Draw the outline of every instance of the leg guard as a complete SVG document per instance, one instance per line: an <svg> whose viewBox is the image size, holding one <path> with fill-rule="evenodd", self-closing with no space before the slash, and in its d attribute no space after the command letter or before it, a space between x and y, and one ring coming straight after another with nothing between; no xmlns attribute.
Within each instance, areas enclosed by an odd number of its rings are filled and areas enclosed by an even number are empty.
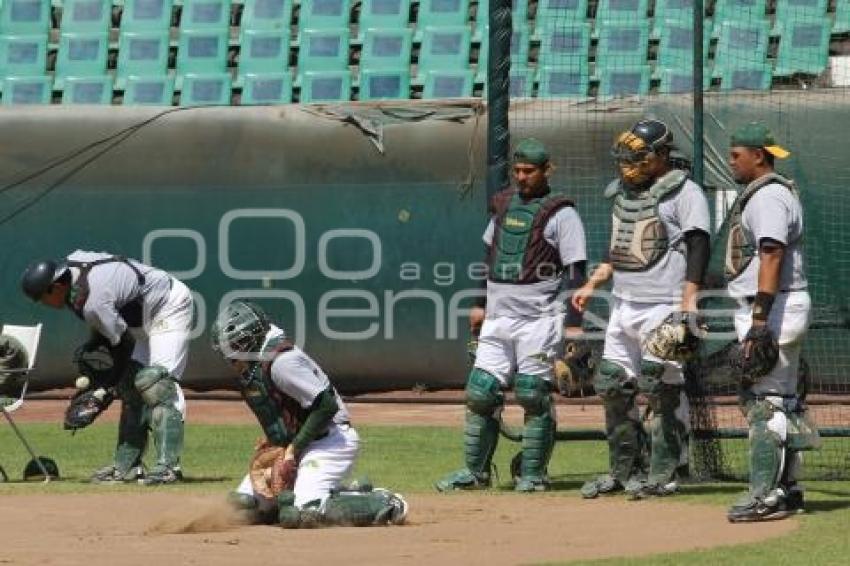
<svg viewBox="0 0 850 566"><path fill-rule="evenodd" d="M146 479L144 483L168 483L181 479L179 464L183 446L184 426L182 415L175 405L178 395L176 383L167 370L158 366L150 366L142 369L136 374L134 384L145 404L151 411L150 423L157 451L157 463Z"/></svg>
<svg viewBox="0 0 850 566"><path fill-rule="evenodd" d="M546 474L548 464L554 445L555 421L549 383L538 376L519 374L516 380L516 400L525 411L525 422L522 445L522 459L520 469L520 478L516 485L516 491L542 491L546 489L548 481Z"/></svg>
<svg viewBox="0 0 850 566"><path fill-rule="evenodd" d="M408 509L407 503L400 495L379 488L371 491L345 492L333 492L322 505L318 500L309 502L300 509L294 506L294 493L284 492L278 496L278 520L283 528L296 528L313 527L321 525L364 526L394 524L402 524L406 518Z"/></svg>
<svg viewBox="0 0 850 566"><path fill-rule="evenodd" d="M752 495L757 498L764 498L777 488L782 475L785 449L780 431L775 430L775 425L771 426L775 414L778 409L772 404L765 400L760 400L751 403L748 408L747 417L750 426L749 435L750 487Z"/></svg>
<svg viewBox="0 0 850 566"><path fill-rule="evenodd" d="M131 369L120 380L117 387L122 402L118 433L118 437L113 464L96 471L90 479L96 483L109 483L135 481L142 476L142 457L146 448L148 434L149 412L138 392L133 385L132 375L143 366L132 360L129 364Z"/></svg>
<svg viewBox="0 0 850 566"><path fill-rule="evenodd" d="M644 442L642 426L636 416L636 384L629 379L624 368L616 363L602 359L594 385L598 394L602 397L605 410L606 426L606 433L608 437L611 475L621 484L625 485L629 478L640 470Z"/></svg>
<svg viewBox="0 0 850 566"><path fill-rule="evenodd" d="M644 359L641 365L641 376L638 381L639 389L647 396L651 410L651 416L649 425L651 450L648 486L665 486L675 478L675 473L682 459L682 452L687 446L687 429L677 416L682 394L682 386L663 383L660 379L664 372L664 364Z"/></svg>

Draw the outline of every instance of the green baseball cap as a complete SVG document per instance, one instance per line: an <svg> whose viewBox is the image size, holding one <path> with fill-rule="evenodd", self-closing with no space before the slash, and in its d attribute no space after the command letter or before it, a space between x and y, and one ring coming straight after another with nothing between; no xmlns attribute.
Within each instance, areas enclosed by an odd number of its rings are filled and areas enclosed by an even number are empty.
<svg viewBox="0 0 850 566"><path fill-rule="evenodd" d="M539 166L544 165L550 161L550 156L543 143L534 138L524 138L516 146L513 156L513 161L518 162L527 163Z"/></svg>
<svg viewBox="0 0 850 566"><path fill-rule="evenodd" d="M772 133L765 124L758 122L749 122L736 130L732 135L730 145L735 146L762 148L774 156L779 159L784 159L790 156L790 152L778 145Z"/></svg>

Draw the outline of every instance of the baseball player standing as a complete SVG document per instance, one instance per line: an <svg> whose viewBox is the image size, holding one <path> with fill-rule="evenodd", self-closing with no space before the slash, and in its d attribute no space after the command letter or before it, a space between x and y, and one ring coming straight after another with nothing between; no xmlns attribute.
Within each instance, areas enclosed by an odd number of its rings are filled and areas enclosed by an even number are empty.
<svg viewBox="0 0 850 566"><path fill-rule="evenodd" d="M792 447L788 424L798 423L805 408L798 397L798 372L802 345L809 324L811 303L807 288L803 257L803 212L795 184L774 171L774 160L788 158L789 152L779 146L765 124L753 122L740 127L731 137L729 164L735 181L745 186L732 208L725 262L729 294L741 303L733 319L741 346L737 353L744 358L733 365L746 369L749 364L761 365L763 361L758 359L765 350L769 359L763 370L753 375L742 372L741 403L749 424L749 458L750 484L748 493L729 509L728 518L732 523L780 518L803 510L803 492L797 482L802 462L801 453Z"/></svg>
<svg viewBox="0 0 850 566"><path fill-rule="evenodd" d="M91 478L96 484L135 481L148 485L172 483L183 479L180 464L184 433L185 402L179 381L186 367L193 312L193 297L185 284L163 271L126 257L109 254L77 250L59 261L46 260L33 263L22 273L22 291L33 300L58 309L67 307L92 329L91 337L81 348L89 352L103 346L109 347L115 366L121 368L117 388L122 404L117 446L113 463L95 472ZM149 428L156 446L156 463L147 473L143 472L142 459L147 442Z"/></svg>
<svg viewBox="0 0 850 566"><path fill-rule="evenodd" d="M571 201L550 191L549 179L554 169L545 146L536 139L525 139L518 144L513 155L513 173L516 189L507 189L495 195L491 204L492 217L482 237L487 248L488 274L485 309L477 306L469 313L472 329L481 326L475 362L467 381L464 441L466 467L438 481L434 486L440 491L489 487L491 461L497 443L504 400L503 391L514 384L516 399L525 412L520 476L514 486L517 491L542 491L548 488L547 465L553 448L556 423L554 406L551 396L553 375L552 362L561 344L565 325L568 335L581 333L582 316L577 310L569 308L565 316L564 298L559 291L575 289L583 283L586 271L585 235L581 220Z"/></svg>
<svg viewBox="0 0 850 566"><path fill-rule="evenodd" d="M348 410L327 376L307 354L287 340L283 331L269 321L261 308L252 303L237 301L225 308L211 328L212 348L225 358L238 376L239 388L243 398L262 426L266 439L258 449L268 446L286 447L283 453L270 468L268 482L263 477L258 491L250 473L242 480L231 500L240 508L255 512L258 521L277 522L288 528L330 523L363 525L404 523L409 505L400 495L381 489L340 490L341 481L351 472L359 450L359 436L351 424Z"/></svg>
<svg viewBox="0 0 850 566"><path fill-rule="evenodd" d="M607 257L600 263L584 286L572 295L575 308L583 310L596 289L613 277L613 298L602 357L593 383L604 404L610 459L610 472L584 484L581 491L585 499L626 489L634 498L671 494L677 490L676 470L688 457L689 409L683 389L684 379L681 362L648 353L645 342L648 334L662 324L683 325L686 332L694 333L696 326L697 292L703 279L709 256L709 209L702 190L671 164L672 135L665 123L655 120L642 120L618 137L612 150L620 176L605 189L605 196L613 200L613 221L611 241ZM643 479L645 437L636 402L638 391L648 396L651 413L649 433L652 444L648 478Z"/></svg>

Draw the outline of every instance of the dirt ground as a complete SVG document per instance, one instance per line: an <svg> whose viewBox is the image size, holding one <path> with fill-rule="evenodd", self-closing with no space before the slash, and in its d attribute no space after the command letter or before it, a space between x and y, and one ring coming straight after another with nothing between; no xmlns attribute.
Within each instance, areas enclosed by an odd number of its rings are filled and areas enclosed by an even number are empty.
<svg viewBox="0 0 850 566"><path fill-rule="evenodd" d="M408 524L400 527L287 531L275 527L242 525L218 496L180 495L163 490L147 494L84 494L53 496L37 495L5 496L0 499L0 563L19 565L42 564L98 566L163 563L210 565L292 563L343 564L350 566L362 564L485 564L492 566L599 557L634 556L752 542L788 533L797 527L797 520L741 525L728 524L723 507L676 503L672 500L635 503L616 498L591 501L544 494L529 495L470 493L446 495L414 494L408 498L411 508ZM459 425L463 418L463 405L440 403L426 405L396 402L391 397L372 403L350 403L354 423L413 425ZM189 399L190 423L253 423L253 417L241 401ZM599 427L603 421L599 405L559 405L559 421L572 428ZM16 415L18 422L60 421L65 401L30 399ZM508 407L508 420L519 422L518 407ZM112 407L103 418L117 420L117 407Z"/></svg>

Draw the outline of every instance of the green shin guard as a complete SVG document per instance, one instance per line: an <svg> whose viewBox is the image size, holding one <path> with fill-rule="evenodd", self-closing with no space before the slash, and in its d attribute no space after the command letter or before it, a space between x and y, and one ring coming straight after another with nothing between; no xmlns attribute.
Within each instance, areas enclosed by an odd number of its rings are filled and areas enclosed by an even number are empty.
<svg viewBox="0 0 850 566"><path fill-rule="evenodd" d="M554 445L555 421L549 383L538 376L519 374L516 380L516 399L525 412L525 422L522 445L522 459L520 469L520 477L516 486L517 491L537 491L544 490L548 482L547 467Z"/></svg>
<svg viewBox="0 0 850 566"><path fill-rule="evenodd" d="M634 417L636 390L635 382L629 379L625 369L617 363L602 359L594 383L595 389L602 399L605 412L606 432L609 448L610 475L622 485L626 484L630 478L640 471L644 446L644 435L641 425Z"/></svg>
<svg viewBox="0 0 850 566"><path fill-rule="evenodd" d="M158 366L144 367L137 373L135 379L135 385L140 394L142 399L150 411L150 426L155 442L157 453L156 469L160 471L179 469L180 457L182 453L184 433L184 426L182 414L175 406L178 396L177 385L167 370Z"/></svg>
<svg viewBox="0 0 850 566"><path fill-rule="evenodd" d="M135 467L140 465L147 444L148 434L147 430L150 418L150 413L139 394L133 387L126 388L118 384L122 401L117 444L114 459L114 466L119 474L127 474Z"/></svg>
<svg viewBox="0 0 850 566"><path fill-rule="evenodd" d="M465 462L468 470L480 478L489 478L491 461L498 441L499 429L498 415L503 405L503 398L498 380L490 374L475 367L470 374L466 390L466 401L467 407L464 434L464 448Z"/></svg>
<svg viewBox="0 0 850 566"><path fill-rule="evenodd" d="M747 418L750 424L749 442L750 492L755 498L763 498L772 492L778 485L782 473L784 448L780 436L768 428L768 422L771 418L775 409L768 401L757 401L749 407Z"/></svg>
<svg viewBox="0 0 850 566"><path fill-rule="evenodd" d="M661 378L664 372L664 364L644 359L641 365L641 376L638 381L639 389L647 396L651 410L651 418L649 423L651 448L648 484L662 486L671 482L681 461L682 451L687 445L687 431L683 423L678 420L676 413L681 401L681 386L662 383Z"/></svg>
<svg viewBox="0 0 850 566"><path fill-rule="evenodd" d="M278 496L278 521L283 528L309 528L323 525L346 526L369 526L403 522L407 511L406 504L398 495L382 489L376 489L372 491L360 492L333 492L322 505L319 500L309 502L300 509L294 506L295 497L291 491L283 492Z"/></svg>

